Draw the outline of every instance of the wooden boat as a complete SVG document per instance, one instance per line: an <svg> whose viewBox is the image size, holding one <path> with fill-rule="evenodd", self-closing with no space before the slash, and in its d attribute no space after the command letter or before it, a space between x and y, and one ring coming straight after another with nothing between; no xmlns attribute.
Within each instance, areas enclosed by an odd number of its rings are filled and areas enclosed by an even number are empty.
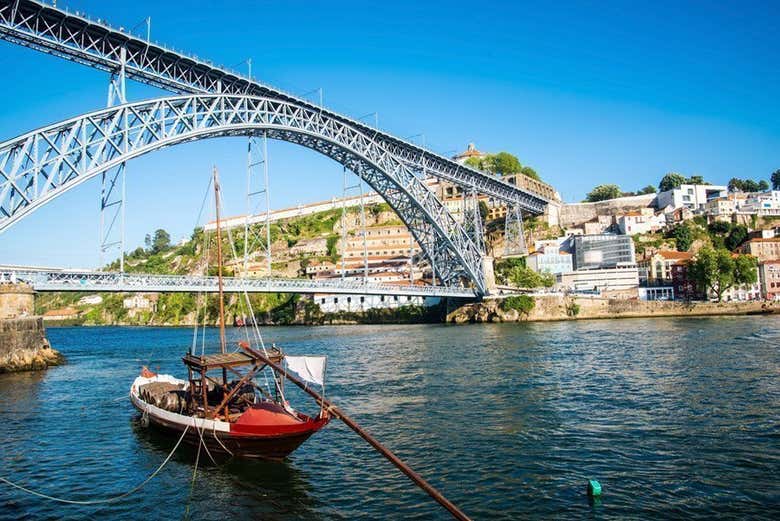
<svg viewBox="0 0 780 521"><path fill-rule="evenodd" d="M152 373L145 369L134 381L130 391L131 402L142 414L142 421L178 437L190 426L183 440L196 447L203 443L209 453L249 458L283 459L313 434L326 425L330 419L324 410L315 418L293 410L286 402L259 396L256 392L261 387L247 383L250 377L266 366L249 352L221 353L202 356L187 354L182 358L190 374L189 380L182 380L169 375ZM252 368L242 378L225 383L208 375L209 371L222 370L241 374L237 369L243 366ZM274 362L281 363L284 357L279 351L268 353Z"/></svg>
<svg viewBox="0 0 780 521"><path fill-rule="evenodd" d="M225 324L219 208L220 202L218 175L215 168L214 179L217 219L216 223L219 293L220 353L195 355L194 347L182 357L188 372L187 381L170 375L153 373L144 367L130 387L131 403L142 413L142 424L156 427L198 447L204 446L208 453L250 458L283 459L329 422L329 415L322 405L316 418L294 410L284 396L284 380L290 370L308 382L324 386L325 357L286 356L277 348L266 349L257 330L255 337L261 341L257 351L246 342L239 342L237 351L226 352ZM264 387L254 380L264 372L266 377Z"/></svg>

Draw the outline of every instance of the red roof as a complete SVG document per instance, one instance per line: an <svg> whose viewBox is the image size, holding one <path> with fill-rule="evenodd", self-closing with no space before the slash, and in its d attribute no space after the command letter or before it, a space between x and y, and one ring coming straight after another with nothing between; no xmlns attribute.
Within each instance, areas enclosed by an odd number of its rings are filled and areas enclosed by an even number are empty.
<svg viewBox="0 0 780 521"><path fill-rule="evenodd" d="M657 251L657 254L668 260L676 260L680 261L692 259L692 253L687 252L683 252L668 250Z"/></svg>

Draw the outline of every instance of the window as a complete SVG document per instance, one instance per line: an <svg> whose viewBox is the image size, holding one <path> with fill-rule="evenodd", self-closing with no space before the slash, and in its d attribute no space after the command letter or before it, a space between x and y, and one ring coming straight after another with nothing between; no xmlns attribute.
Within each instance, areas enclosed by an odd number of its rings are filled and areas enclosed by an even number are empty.
<svg viewBox="0 0 780 521"><path fill-rule="evenodd" d="M347 297L347 303L351 303L351 297Z"/></svg>
<svg viewBox="0 0 780 521"><path fill-rule="evenodd" d="M398 301L398 296L396 296L398 295L394 296L394 301L398 302L396 301Z"/></svg>
<svg viewBox="0 0 780 521"><path fill-rule="evenodd" d="M337 304L338 302L338 298L336 298L338 297L334 298L334 304Z"/></svg>
<svg viewBox="0 0 780 521"><path fill-rule="evenodd" d="M324 298L322 298L321 301L322 304L325 304L326 299Z"/></svg>
<svg viewBox="0 0 780 521"><path fill-rule="evenodd" d="M364 303L365 302L365 298L366 297L362 296L360 298L360 303Z"/></svg>

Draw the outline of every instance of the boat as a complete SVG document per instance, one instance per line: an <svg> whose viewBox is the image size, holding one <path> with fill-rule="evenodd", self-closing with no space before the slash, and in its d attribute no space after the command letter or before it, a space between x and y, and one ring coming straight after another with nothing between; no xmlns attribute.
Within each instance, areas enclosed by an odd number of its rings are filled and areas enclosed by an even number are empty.
<svg viewBox="0 0 780 521"><path fill-rule="evenodd" d="M309 416L293 409L285 397L284 382L292 372L308 383L324 387L325 356L289 356L274 345L266 347L252 317L248 317L255 329L254 337L259 346L254 347L242 340L229 353L226 342L220 221L220 190L216 167L213 173L216 205L220 348L218 352L206 353L204 347L196 354L196 343L183 355L182 361L187 370L187 379L180 379L168 374L157 374L144 366L129 388L132 405L141 413L141 425L156 428L198 448L203 447L210 455L277 460L284 459L329 422L329 412L321 405L318 415ZM257 378L264 374L263 385Z"/></svg>

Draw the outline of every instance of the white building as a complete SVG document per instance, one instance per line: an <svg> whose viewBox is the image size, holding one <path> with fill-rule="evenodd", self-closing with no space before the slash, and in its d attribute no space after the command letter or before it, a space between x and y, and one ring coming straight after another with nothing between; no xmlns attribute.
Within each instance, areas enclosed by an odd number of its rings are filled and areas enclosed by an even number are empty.
<svg viewBox="0 0 780 521"><path fill-rule="evenodd" d="M123 299L123 305L125 309L136 310L153 310L155 306L155 302L145 296L140 294L137 294L130 297Z"/></svg>
<svg viewBox="0 0 780 521"><path fill-rule="evenodd" d="M712 199L705 204L705 214L719 220L730 219L736 210L736 202L733 198L727 197L717 197L719 198Z"/></svg>
<svg viewBox="0 0 780 521"><path fill-rule="evenodd" d="M96 295L88 295L83 297L78 300L78 305L95 305L102 304L103 300L102 296L94 294Z"/></svg>
<svg viewBox="0 0 780 521"><path fill-rule="evenodd" d="M680 187L659 193L657 197L657 204L658 208L666 208L670 206L675 209L683 207L693 210L697 210L704 211L706 203L713 199L727 196L728 191L726 186L712 185L702 185L682 184Z"/></svg>
<svg viewBox="0 0 780 521"><path fill-rule="evenodd" d="M526 259L526 266L539 274L544 272L554 274L566 273L573 271L573 265L572 256L569 252L560 251L556 248L545 248L544 250L531 253Z"/></svg>
<svg viewBox="0 0 780 521"><path fill-rule="evenodd" d="M600 269L583 270L560 274L558 278L560 284L569 290L581 292L590 291L601 293L622 293L628 296L637 296L639 281L639 274L637 266Z"/></svg>
<svg viewBox="0 0 780 521"><path fill-rule="evenodd" d="M780 216L780 191L773 190L768 192L752 194L746 198L744 204L740 207L740 211L744 213L753 214L760 216Z"/></svg>
<svg viewBox="0 0 780 521"><path fill-rule="evenodd" d="M656 214L652 208L647 208L637 211L629 211L617 217L617 224L621 234L627 235L642 234L657 231L665 226L666 222L666 217L661 213Z"/></svg>
<svg viewBox="0 0 780 521"><path fill-rule="evenodd" d="M409 305L429 307L438 304L440 300L438 297L404 296L345 294L340 295L322 294L315 294L312 299L319 306L322 311L328 313L345 312L362 312L371 309L394 309Z"/></svg>

